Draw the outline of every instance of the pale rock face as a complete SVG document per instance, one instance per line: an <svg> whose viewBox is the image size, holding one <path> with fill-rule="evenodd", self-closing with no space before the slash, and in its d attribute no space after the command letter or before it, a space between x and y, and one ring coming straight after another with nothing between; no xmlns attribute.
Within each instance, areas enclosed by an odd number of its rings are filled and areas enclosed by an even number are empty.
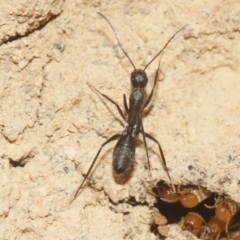
<svg viewBox="0 0 240 240"><path fill-rule="evenodd" d="M157 144L147 140L151 166L151 175L147 168L147 160L141 134L138 138L134 162L134 170L128 182L123 185L116 183L112 171L112 156L114 142L104 147L92 172L90 181L92 188L86 183L75 201L71 203L75 193L102 143L109 137L123 131L125 125L118 113L116 107L90 89L86 83L89 82L100 91L115 100L123 110L122 95L126 94L128 99L131 92L130 75L133 67L118 46L115 37L108 24L96 12L103 12L112 23L124 48L137 68L143 68L148 63L175 32L186 24L186 28L175 37L164 52L161 61L161 77L157 83L150 107L143 116L144 130L161 142L169 171L175 184L199 184L211 191L228 194L233 200L240 203L239 183L240 179L240 112L239 108L240 96L240 37L239 33L240 23L239 1L220 1L216 2L204 1L145 1L48 1L1 1L0 48L0 130L0 213L1 219L0 236L5 239L160 239L149 230L153 220L151 209L156 199L148 192L158 180L168 181L167 175L162 166ZM181 231L180 226L169 226L168 239L195 239L190 233ZM149 80L146 90L146 95L150 93L158 63L159 57L146 70ZM136 198L137 206L126 201L131 197Z"/></svg>

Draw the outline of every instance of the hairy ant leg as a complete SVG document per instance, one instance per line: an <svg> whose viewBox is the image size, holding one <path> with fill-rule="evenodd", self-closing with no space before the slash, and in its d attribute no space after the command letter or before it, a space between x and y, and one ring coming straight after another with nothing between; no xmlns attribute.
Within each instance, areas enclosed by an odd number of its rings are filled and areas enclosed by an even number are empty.
<svg viewBox="0 0 240 240"><path fill-rule="evenodd" d="M121 134L115 134L102 144L97 153L88 170L85 176L84 175L84 179L79 187L76 192L74 196L73 201L77 197L80 190L85 182L89 176L91 171L94 166L99 155L103 147L109 143L115 140L116 140L121 137Z"/></svg>
<svg viewBox="0 0 240 240"><path fill-rule="evenodd" d="M106 95L102 93L98 90L91 84L89 82L86 84L88 84L90 88L91 88L99 94L105 98L116 106L119 113L123 119L125 121L126 121L123 111L121 109L118 104L109 97Z"/></svg>

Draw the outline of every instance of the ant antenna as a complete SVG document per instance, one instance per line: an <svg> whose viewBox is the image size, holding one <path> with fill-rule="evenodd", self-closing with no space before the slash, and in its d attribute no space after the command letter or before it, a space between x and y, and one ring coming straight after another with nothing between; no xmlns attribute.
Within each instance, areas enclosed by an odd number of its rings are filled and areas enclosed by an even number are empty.
<svg viewBox="0 0 240 240"><path fill-rule="evenodd" d="M164 46L155 56L145 67L144 70L145 71L150 64L160 55L172 40L177 34L185 28L188 24L187 24L181 28L176 32L172 35L172 36L167 42Z"/></svg>
<svg viewBox="0 0 240 240"><path fill-rule="evenodd" d="M130 58L126 52L123 48L121 43L120 42L116 32L113 26L109 20L108 20L106 16L99 12L97 13L102 16L107 22L110 26L117 40L119 46L127 58L128 58L132 65L135 70L136 68L133 62Z"/></svg>
<svg viewBox="0 0 240 240"><path fill-rule="evenodd" d="M129 60L135 70L136 70L136 68L133 62L122 46L122 45L119 40L118 36L113 26L106 16L99 12L97 13L104 18L110 26L117 40L119 46L125 55ZM150 64L160 55L172 40L177 34L185 28L188 24L187 24L181 28L176 32L172 35L172 36L167 42L164 46L155 56L145 67L144 70L145 71Z"/></svg>

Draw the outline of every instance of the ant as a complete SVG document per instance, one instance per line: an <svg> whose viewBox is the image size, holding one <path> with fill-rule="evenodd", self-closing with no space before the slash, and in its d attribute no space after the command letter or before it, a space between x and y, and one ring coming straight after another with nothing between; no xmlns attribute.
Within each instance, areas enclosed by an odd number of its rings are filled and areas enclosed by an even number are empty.
<svg viewBox="0 0 240 240"><path fill-rule="evenodd" d="M239 207L237 203L230 199L231 198L225 195L221 195L220 197L219 195L215 202L214 206L211 206L205 205L208 209L215 208L215 214L218 219L226 223L226 227L225 231L228 235L228 232L229 224L234 215L236 214L239 209Z"/></svg>
<svg viewBox="0 0 240 240"><path fill-rule="evenodd" d="M193 233L194 235L198 236L201 231L203 227L206 223L202 216L195 212L189 212L187 215L182 218L179 224L181 226L183 230L188 230L188 231Z"/></svg>
<svg viewBox="0 0 240 240"><path fill-rule="evenodd" d="M216 215L214 216L206 223L204 219L197 213L193 212L189 212L186 216L182 218L179 224L182 228L183 230L187 230L191 232L202 240L218 240L220 236L224 231L226 227L226 222L219 219Z"/></svg>
<svg viewBox="0 0 240 240"><path fill-rule="evenodd" d="M207 240L218 240L220 236L224 231L226 228L226 222L222 221L215 215L209 220L205 227L203 227L202 232L200 236L200 239Z"/></svg>
<svg viewBox="0 0 240 240"><path fill-rule="evenodd" d="M150 170L150 163L147 148L146 138L147 138L155 142L158 146L159 150L163 163L164 167L172 184L172 180L168 171L165 158L159 141L144 131L142 120L142 111L148 106L151 101L153 94L158 78L158 70L156 73L153 86L149 95L146 100L144 94L144 89L148 82L148 78L145 71L150 64L159 56L168 45L171 41L185 26L178 30L167 42L164 46L146 66L143 70L141 69L137 69L130 58L126 52L123 48L119 40L114 28L106 16L98 12L98 14L104 18L107 22L111 28L117 40L119 46L123 52L130 62L134 69L131 75L131 82L133 90L129 98L129 106L128 106L125 93L123 96L123 101L125 110L128 116L127 120L123 112L117 103L107 96L99 91L90 84L88 83L89 86L99 94L115 105L119 113L123 120L127 122L127 125L121 134L116 134L107 139L101 146L97 153L88 170L86 176L85 174L84 179L75 194L74 199L77 197L80 190L87 179L92 170L103 147L109 143L118 139L115 147L113 153L113 162L112 162L114 173L119 176L127 172L132 164L134 158L136 145L135 139L140 133L142 134L148 162L148 167ZM159 63L160 66L160 60Z"/></svg>
<svg viewBox="0 0 240 240"><path fill-rule="evenodd" d="M204 188L199 186L190 185L184 186L178 186L176 192L167 184L162 181L161 181L157 183L156 189L157 193L156 196L160 198L162 201L170 203L175 203L179 201L182 205L183 206L187 208L193 208L195 207L210 196L211 192Z"/></svg>

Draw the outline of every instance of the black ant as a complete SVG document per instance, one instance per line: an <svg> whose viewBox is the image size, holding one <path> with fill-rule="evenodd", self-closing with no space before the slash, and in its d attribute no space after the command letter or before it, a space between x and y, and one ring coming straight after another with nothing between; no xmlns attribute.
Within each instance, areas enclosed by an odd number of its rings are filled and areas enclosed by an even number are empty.
<svg viewBox="0 0 240 240"><path fill-rule="evenodd" d="M118 139L118 141L114 149L113 156L113 163L112 161L113 169L115 174L120 175L126 173L129 169L131 165L134 158L136 145L135 143L135 139L140 132L142 134L148 162L148 166L150 170L149 156L148 155L146 139L147 138L155 142L158 146L159 150L163 163L165 169L172 184L172 180L169 173L166 165L166 161L159 141L144 131L142 120L142 113L143 109L147 107L151 101L158 77L158 70L156 73L154 83L151 92L145 101L144 90L148 82L148 79L145 71L150 64L159 56L171 41L185 26L179 30L171 37L160 51L156 55L145 67L144 69L137 69L130 58L126 52L123 48L113 27L109 20L101 13L97 13L105 19L110 26L117 40L119 46L132 65L134 70L131 74L131 82L133 89L129 99L129 108L128 106L125 93L123 96L124 108L128 115L127 120L123 112L117 103L110 98L104 94L100 92L89 83L87 84L92 88L98 93L116 106L120 115L128 123L124 130L122 134L115 134L102 144L85 176L74 197L75 200L80 190L87 179L103 147L108 144L108 143Z"/></svg>

